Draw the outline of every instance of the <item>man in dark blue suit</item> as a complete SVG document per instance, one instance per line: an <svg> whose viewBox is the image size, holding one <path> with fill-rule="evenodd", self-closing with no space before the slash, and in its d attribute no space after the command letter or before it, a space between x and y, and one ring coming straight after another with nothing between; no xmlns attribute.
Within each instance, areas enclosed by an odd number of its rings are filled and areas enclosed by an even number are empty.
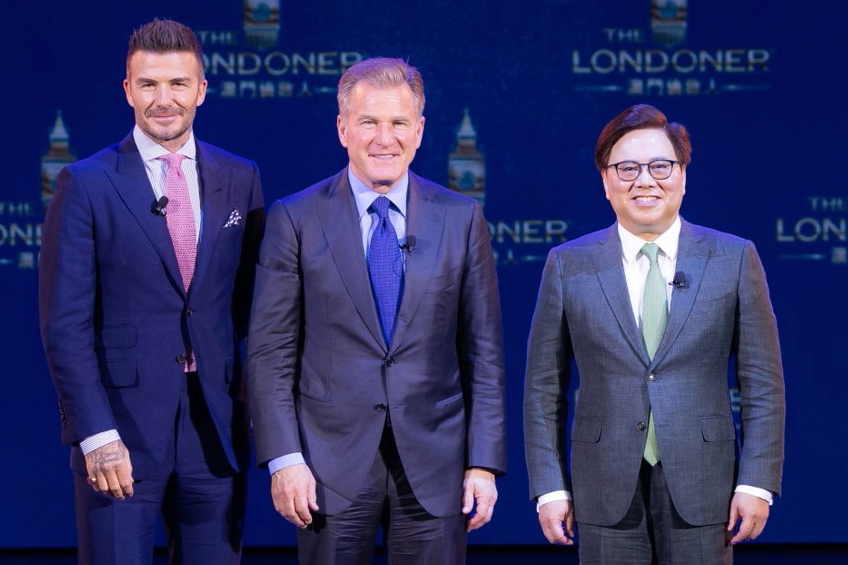
<svg viewBox="0 0 848 565"><path fill-rule="evenodd" d="M191 128L197 106L203 102L206 90L199 42L191 30L175 21L155 20L138 29L130 39L124 90L135 115L135 129L121 142L62 170L44 223L39 288L41 333L60 406L63 443L71 444L80 563L111 564L151 563L156 517L163 516L172 563L237 564L240 554L248 444L237 341L246 328L255 262L265 214L257 165L195 139Z"/></svg>
<svg viewBox="0 0 848 565"><path fill-rule="evenodd" d="M399 59L367 59L350 67L339 81L337 131L350 165L337 174L273 204L257 270L255 302L248 347L248 391L259 463L267 464L272 474L271 492L276 511L297 526L300 562L312 564L368 564L378 526L384 525L390 563L446 565L464 563L466 533L489 522L496 499L495 477L505 470L501 321L494 259L482 210L477 203L416 175L408 169L423 136L424 84L418 71Z"/></svg>

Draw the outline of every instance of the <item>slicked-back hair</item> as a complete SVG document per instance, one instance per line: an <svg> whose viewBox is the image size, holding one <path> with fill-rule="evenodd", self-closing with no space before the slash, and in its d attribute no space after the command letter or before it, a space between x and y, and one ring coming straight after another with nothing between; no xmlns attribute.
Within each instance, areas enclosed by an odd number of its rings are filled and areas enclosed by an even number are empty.
<svg viewBox="0 0 848 565"><path fill-rule="evenodd" d="M134 53L141 51L157 53L186 52L194 54L200 67L201 77L204 77L201 45L195 33L188 27L178 22L166 19L162 20L157 18L134 31L129 40L127 59L127 70L129 70L130 60Z"/></svg>
<svg viewBox="0 0 848 565"><path fill-rule="evenodd" d="M656 129L664 131L669 139L676 153L676 158L684 167L690 163L692 150L688 132L684 126L678 123L669 123L665 115L652 105L641 104L629 107L614 118L603 128L598 139L595 150L595 165L601 173L607 167L610 154L614 145L626 134L631 131L643 129Z"/></svg>
<svg viewBox="0 0 848 565"><path fill-rule="evenodd" d="M419 71L401 59L376 57L362 60L349 67L341 77L338 87L337 99L339 108L339 113L342 117L346 116L350 106L350 94L357 83L363 82L379 89L397 87L405 84L408 85L414 97L418 118L423 115L425 101L423 80Z"/></svg>

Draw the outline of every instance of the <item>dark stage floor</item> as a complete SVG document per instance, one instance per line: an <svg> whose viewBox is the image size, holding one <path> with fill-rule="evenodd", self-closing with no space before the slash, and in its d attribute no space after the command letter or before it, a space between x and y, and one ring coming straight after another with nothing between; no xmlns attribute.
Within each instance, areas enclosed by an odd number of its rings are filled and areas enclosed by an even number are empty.
<svg viewBox="0 0 848 565"><path fill-rule="evenodd" d="M812 545L802 544L772 545L751 545L738 546L735 553L734 565L848 565L848 545ZM471 546L468 552L467 565L578 565L576 549L532 546ZM71 565L75 563L74 549L47 550L0 550L0 565ZM244 551L243 565L297 565L295 550L288 548L251 548ZM167 557L164 552L158 552L153 565L167 565ZM372 565L386 565L386 557L378 553Z"/></svg>

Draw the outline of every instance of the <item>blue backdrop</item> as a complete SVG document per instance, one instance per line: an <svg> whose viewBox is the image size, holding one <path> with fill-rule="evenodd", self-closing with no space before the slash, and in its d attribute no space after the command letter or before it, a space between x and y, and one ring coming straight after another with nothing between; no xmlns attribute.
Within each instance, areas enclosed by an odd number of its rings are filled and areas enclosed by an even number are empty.
<svg viewBox="0 0 848 565"><path fill-rule="evenodd" d="M775 0L766 4L715 0L622 0L599 2L564 0L408 0L401 2L310 2L241 0L113 2L93 0L86 2L5 2L0 11L0 41L5 81L0 117L10 136L4 144L5 180L0 191L0 296L4 301L0 361L6 383L0 401L4 462L0 469L0 547L71 546L75 544L68 451L59 445L59 417L37 330L36 291L40 225L57 168L125 137L133 120L121 89L127 38L132 29L156 16L178 19L196 29L204 43L210 92L194 123L197 137L258 161L268 202L337 172L347 161L335 132L335 85L344 67L364 56L403 56L424 72L427 99L425 137L412 169L444 185L466 109L473 132L465 127L466 143L475 142L486 176L478 183L498 259L506 333L510 473L498 482L500 497L493 522L470 536L472 544L543 544L527 490L521 435L521 401L526 340L545 253L554 245L614 222L592 159L593 145L604 122L637 101L653 104L690 129L694 150L682 212L686 219L754 240L766 267L781 334L788 400L784 495L774 505L762 542L846 542L844 510L848 505L846 439L848 279L846 162L848 3ZM257 470L251 476L246 543L252 545L293 544L293 529L274 514L267 496L267 473Z"/></svg>

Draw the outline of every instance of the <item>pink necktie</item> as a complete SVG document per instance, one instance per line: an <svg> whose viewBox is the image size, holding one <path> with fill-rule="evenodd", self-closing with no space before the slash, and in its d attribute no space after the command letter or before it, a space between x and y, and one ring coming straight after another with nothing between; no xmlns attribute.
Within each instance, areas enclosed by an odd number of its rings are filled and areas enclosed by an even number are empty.
<svg viewBox="0 0 848 565"><path fill-rule="evenodd" d="M167 163L165 182L165 190L168 201L166 209L166 221L176 256L184 289L187 293L193 277L196 258L196 235L194 217L188 192L187 182L180 166L184 156L179 154L169 154L159 158ZM190 346L186 353L185 371L189 372L197 370Z"/></svg>
<svg viewBox="0 0 848 565"><path fill-rule="evenodd" d="M166 221L178 263L184 289L188 291L194 272L196 257L196 234L194 216L191 206L186 179L179 165L185 156L173 153L159 158L167 163L165 182L165 190L168 201L166 212Z"/></svg>

